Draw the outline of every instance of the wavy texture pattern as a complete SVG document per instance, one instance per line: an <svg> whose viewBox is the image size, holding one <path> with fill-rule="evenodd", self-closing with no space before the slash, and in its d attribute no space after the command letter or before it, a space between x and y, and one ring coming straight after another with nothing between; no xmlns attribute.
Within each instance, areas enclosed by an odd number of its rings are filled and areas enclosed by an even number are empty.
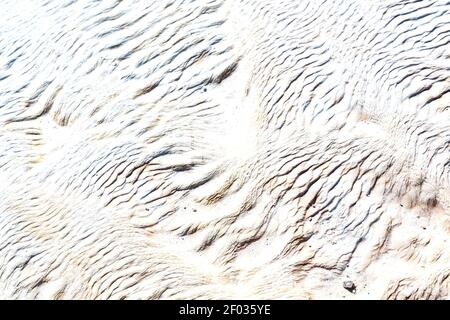
<svg viewBox="0 0 450 320"><path fill-rule="evenodd" d="M5 298L123 299L128 298L387 298L392 299L449 298L450 253L447 249L450 235L450 4L448 0L425 1L299 0L25 1L2 1L0 36L0 294ZM342 286L344 281L352 281L357 289L352 294Z"/></svg>

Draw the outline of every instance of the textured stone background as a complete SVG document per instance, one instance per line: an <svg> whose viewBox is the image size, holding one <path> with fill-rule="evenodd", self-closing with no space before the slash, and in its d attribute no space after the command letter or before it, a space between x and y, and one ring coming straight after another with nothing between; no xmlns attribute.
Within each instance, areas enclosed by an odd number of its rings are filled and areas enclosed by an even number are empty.
<svg viewBox="0 0 450 320"><path fill-rule="evenodd" d="M2 298L130 298L307 298L449 299L450 183L450 4L448 0L403 1L399 0L288 0L36 1L1 0L0 22L0 294Z"/></svg>

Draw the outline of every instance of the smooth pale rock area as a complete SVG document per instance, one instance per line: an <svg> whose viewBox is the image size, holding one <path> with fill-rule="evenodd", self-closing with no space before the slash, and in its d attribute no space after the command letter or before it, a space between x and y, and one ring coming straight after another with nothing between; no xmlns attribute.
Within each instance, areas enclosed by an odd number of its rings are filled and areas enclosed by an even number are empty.
<svg viewBox="0 0 450 320"><path fill-rule="evenodd" d="M0 297L10 299L356 299L448 299L450 279L450 4L448 0L407 1L403 0L247 0L75 1L1 0L0 22Z"/></svg>

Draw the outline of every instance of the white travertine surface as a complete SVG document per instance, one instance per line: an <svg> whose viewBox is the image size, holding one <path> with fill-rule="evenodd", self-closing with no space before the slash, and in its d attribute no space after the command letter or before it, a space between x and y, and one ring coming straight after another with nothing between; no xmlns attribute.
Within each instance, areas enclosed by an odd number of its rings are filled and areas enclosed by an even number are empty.
<svg viewBox="0 0 450 320"><path fill-rule="evenodd" d="M0 297L10 299L247 299L448 299L450 279L450 4L449 0L278 0L250 0L74 1L0 0Z"/></svg>

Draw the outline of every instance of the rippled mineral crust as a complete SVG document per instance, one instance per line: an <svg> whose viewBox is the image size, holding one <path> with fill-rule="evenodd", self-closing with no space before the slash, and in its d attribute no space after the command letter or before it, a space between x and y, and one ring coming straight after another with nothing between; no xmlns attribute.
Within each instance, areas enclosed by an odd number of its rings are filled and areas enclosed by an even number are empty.
<svg viewBox="0 0 450 320"><path fill-rule="evenodd" d="M450 258L450 4L449 0L421 1L391 0L245 0L77 1L1 0L0 17L0 297L8 299L249 299L449 299Z"/></svg>

